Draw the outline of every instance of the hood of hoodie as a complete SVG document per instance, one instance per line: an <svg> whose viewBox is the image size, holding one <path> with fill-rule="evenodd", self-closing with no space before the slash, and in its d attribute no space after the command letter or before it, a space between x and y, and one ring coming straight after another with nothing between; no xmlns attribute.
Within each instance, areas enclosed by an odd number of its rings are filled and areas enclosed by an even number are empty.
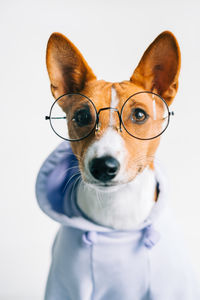
<svg viewBox="0 0 200 300"><path fill-rule="evenodd" d="M76 202L77 187L80 179L80 172L77 159L73 153L69 142L63 142L50 154L44 162L39 171L36 182L36 196L40 207L49 217L63 225L73 227L81 230L88 231L108 232L119 231L114 229L102 226L86 218L77 207ZM166 185L162 173L157 165L155 167L156 179L158 183L159 193L157 201L147 219L134 230L142 230L152 225L159 217L165 205L166 191Z"/></svg>

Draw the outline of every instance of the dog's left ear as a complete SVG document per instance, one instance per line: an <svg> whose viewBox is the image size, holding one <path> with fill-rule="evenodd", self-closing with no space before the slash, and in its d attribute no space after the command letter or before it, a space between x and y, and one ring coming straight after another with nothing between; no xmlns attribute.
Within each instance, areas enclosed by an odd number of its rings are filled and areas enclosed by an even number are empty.
<svg viewBox="0 0 200 300"><path fill-rule="evenodd" d="M180 51L178 43L176 39L172 33L167 30L159 35L147 49L144 54L133 74L130 80L134 83L139 85L146 90L155 92L159 94L167 101L169 106L173 100L176 94L178 87L178 78L180 69L181 59Z"/></svg>
<svg viewBox="0 0 200 300"><path fill-rule="evenodd" d="M87 82L96 78L91 69L80 52L73 44L70 40L63 35L59 33L53 33L50 37L47 46L46 56L46 60L47 68L51 84L51 90L54 97L57 98L65 93L80 92L84 87Z"/></svg>

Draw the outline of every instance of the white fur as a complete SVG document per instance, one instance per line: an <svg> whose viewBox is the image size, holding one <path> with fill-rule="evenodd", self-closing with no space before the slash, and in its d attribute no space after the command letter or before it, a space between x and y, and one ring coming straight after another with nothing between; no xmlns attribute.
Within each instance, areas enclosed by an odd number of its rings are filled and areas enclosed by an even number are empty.
<svg viewBox="0 0 200 300"><path fill-rule="evenodd" d="M110 107L115 108L116 108L119 101L118 97L117 96L116 91L112 86L111 91L111 103ZM110 110L110 119L109 126L111 126L111 127L115 125L114 122L115 124L114 114L115 116L116 112L112 110Z"/></svg>
<svg viewBox="0 0 200 300"><path fill-rule="evenodd" d="M112 227L112 228L120 230L134 229L147 218L155 202L154 199L156 183L154 172L151 170L146 168L143 172L136 177L132 182L123 185L114 190L112 188L106 187L102 190L96 189L94 185L89 185L82 181L79 186L77 196L77 203L81 210L92 220L104 226Z"/></svg>

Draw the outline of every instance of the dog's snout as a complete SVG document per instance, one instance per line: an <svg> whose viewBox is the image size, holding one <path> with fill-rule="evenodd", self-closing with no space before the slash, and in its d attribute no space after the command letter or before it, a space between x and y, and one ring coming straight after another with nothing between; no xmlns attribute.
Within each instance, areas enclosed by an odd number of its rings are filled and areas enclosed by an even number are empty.
<svg viewBox="0 0 200 300"><path fill-rule="evenodd" d="M119 170L120 165L118 161L119 160L117 160L111 156L102 156L104 157L96 158L92 159L89 165L89 167L90 171L94 178L99 180L103 182L107 182L113 179L117 174Z"/></svg>

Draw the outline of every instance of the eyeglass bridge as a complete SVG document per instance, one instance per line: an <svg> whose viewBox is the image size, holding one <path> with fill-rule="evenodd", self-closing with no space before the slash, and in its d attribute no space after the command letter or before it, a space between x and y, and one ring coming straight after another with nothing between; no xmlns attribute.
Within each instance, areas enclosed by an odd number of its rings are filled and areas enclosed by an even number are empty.
<svg viewBox="0 0 200 300"><path fill-rule="evenodd" d="M121 115L118 109L116 108L110 107L107 107L99 109L99 111L97 113L96 127L96 131L98 131L100 126L99 125L99 116L101 111L109 110L113 110L113 111L117 112L119 119L119 127L118 129L121 133L122 131L121 127L122 121Z"/></svg>

